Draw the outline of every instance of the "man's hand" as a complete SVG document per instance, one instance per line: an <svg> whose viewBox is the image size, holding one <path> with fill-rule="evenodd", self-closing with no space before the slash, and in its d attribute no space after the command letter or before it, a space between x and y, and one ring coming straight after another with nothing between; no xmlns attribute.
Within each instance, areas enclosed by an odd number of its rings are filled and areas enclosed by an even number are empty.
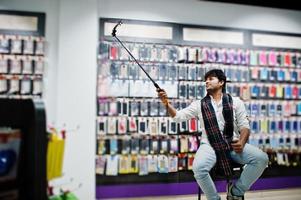
<svg viewBox="0 0 301 200"><path fill-rule="evenodd" d="M161 89L157 89L158 97L161 99L162 103L166 106L167 111L171 117L175 117L176 115L176 109L169 103L167 95L165 91L166 90Z"/></svg>
<svg viewBox="0 0 301 200"><path fill-rule="evenodd" d="M236 153L242 153L243 149L245 145L245 143L240 140L235 140L231 142L231 145L233 149Z"/></svg>
<svg viewBox="0 0 301 200"><path fill-rule="evenodd" d="M231 145L233 149L236 153L242 153L244 147L248 140L250 134L250 130L247 128L241 128L239 138L235 138L231 143Z"/></svg>
<svg viewBox="0 0 301 200"><path fill-rule="evenodd" d="M166 90L160 89L157 88L158 97L159 97L164 105L167 106L169 102L168 101L168 97L166 92L164 91Z"/></svg>

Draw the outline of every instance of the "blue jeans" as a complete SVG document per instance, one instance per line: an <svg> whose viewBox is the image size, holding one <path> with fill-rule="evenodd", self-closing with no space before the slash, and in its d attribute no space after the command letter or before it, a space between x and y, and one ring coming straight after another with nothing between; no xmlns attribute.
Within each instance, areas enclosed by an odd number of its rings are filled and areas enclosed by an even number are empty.
<svg viewBox="0 0 301 200"><path fill-rule="evenodd" d="M234 186L235 190L234 195L242 196L261 175L266 167L268 163L268 158L267 154L262 151L258 148L249 144L245 144L244 148L242 153L236 153L233 151L230 152L230 155L233 161L242 164L246 164L242 173L240 177L237 181ZM193 170L195 179L206 196L208 200L216 200L220 199L220 197L209 173L212 168L216 162L216 155L213 149L210 144L205 143L201 143L201 144L195 156L193 164Z"/></svg>

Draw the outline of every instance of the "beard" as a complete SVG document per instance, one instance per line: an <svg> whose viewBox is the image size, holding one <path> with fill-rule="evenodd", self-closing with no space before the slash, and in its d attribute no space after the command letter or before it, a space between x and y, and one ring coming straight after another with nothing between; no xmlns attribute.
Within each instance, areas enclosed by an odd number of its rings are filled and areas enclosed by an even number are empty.
<svg viewBox="0 0 301 200"><path fill-rule="evenodd" d="M217 89L219 88L209 88L205 90L208 92L206 93L213 93L219 90Z"/></svg>
<svg viewBox="0 0 301 200"><path fill-rule="evenodd" d="M222 93L222 89L220 88L209 88L207 89L206 87L206 90L208 94L212 94L220 91L220 89Z"/></svg>

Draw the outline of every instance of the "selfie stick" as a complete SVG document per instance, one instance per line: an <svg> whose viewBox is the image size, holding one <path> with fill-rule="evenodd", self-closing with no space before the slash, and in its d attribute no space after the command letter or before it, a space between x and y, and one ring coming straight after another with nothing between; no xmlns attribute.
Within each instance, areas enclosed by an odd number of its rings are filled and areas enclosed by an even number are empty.
<svg viewBox="0 0 301 200"><path fill-rule="evenodd" d="M112 35L123 47L134 60L147 76L151 81L156 88L160 90L162 90L159 86L150 76L140 64L137 60L128 49L116 35L117 30L116 30L118 26L120 26L122 24L122 20L120 20L114 27L112 31Z"/></svg>

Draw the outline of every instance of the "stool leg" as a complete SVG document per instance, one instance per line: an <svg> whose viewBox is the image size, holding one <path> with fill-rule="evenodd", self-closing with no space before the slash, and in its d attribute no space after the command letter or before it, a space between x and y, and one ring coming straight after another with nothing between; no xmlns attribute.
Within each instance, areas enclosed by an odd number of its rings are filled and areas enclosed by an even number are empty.
<svg viewBox="0 0 301 200"><path fill-rule="evenodd" d="M228 196L229 189L230 191L230 186L232 183L232 181L231 180L227 178L226 181L227 181L226 188L227 197L226 198L227 200L231 200L233 199Z"/></svg>
<svg viewBox="0 0 301 200"><path fill-rule="evenodd" d="M202 188L198 187L198 200L201 200L201 189Z"/></svg>

